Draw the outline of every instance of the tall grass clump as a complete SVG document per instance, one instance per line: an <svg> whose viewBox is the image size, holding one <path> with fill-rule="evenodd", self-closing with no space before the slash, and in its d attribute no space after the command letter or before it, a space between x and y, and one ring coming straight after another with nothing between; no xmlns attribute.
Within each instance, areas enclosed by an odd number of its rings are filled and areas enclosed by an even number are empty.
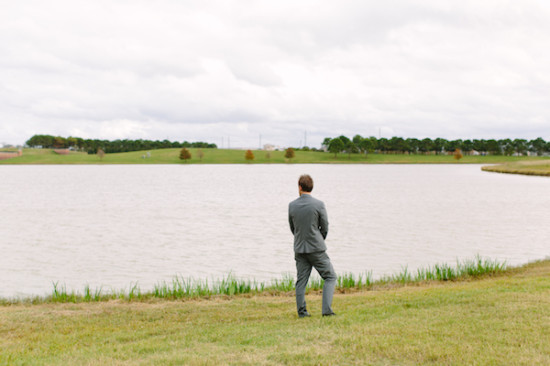
<svg viewBox="0 0 550 366"><path fill-rule="evenodd" d="M338 276L337 281L337 288L342 289L359 289L368 288L372 287L373 283L374 283L372 275L372 271L368 271L363 274L361 272L357 277L352 273L345 273Z"/></svg>
<svg viewBox="0 0 550 366"><path fill-rule="evenodd" d="M227 278L222 278L222 280L215 282L213 288L213 294L219 294L232 296L235 295L249 293L256 291L257 287L257 283L254 279L254 281L239 279L235 278L231 273Z"/></svg>
<svg viewBox="0 0 550 366"><path fill-rule="evenodd" d="M453 267L445 263L440 264L436 264L430 267L424 268L419 268L414 276L407 272L407 268L402 272L391 277L391 281L403 283L429 281L453 281L461 279L480 277L480 276L497 274L506 270L507 266L506 262L500 262L496 260L485 259L478 255L474 259L470 260L457 261L456 266Z"/></svg>
<svg viewBox="0 0 550 366"><path fill-rule="evenodd" d="M64 284L60 286L58 282L54 282L53 285L53 291L51 296L51 300L54 302L61 302L65 303L72 302L74 303L77 302L78 297L76 293L74 291L70 292L68 292L65 284Z"/></svg>
<svg viewBox="0 0 550 366"><path fill-rule="evenodd" d="M217 280L214 280L209 284L208 280L198 280L191 278L185 278L181 276L177 276L173 278L171 283L164 282L156 284L153 289L151 296L159 298L177 299L186 298L207 297L217 295L226 295L230 296L264 291L266 287L264 283L255 280L243 279L239 279L230 273L228 276Z"/></svg>
<svg viewBox="0 0 550 366"><path fill-rule="evenodd" d="M142 299L142 295L140 287L139 287L137 282L134 284L130 284L130 285L127 297L122 295L121 298L124 299L126 298L131 301L132 300L137 298L138 299Z"/></svg>
<svg viewBox="0 0 550 366"><path fill-rule="evenodd" d="M506 270L507 266L506 262L501 262L487 258L483 259L478 255L472 260L466 260L461 263L457 263L457 266L462 274L472 277L495 274Z"/></svg>
<svg viewBox="0 0 550 366"><path fill-rule="evenodd" d="M90 284L86 284L84 288L83 301L88 302L92 302L99 301L101 300L102 292L102 287L96 289L92 291L89 285Z"/></svg>
<svg viewBox="0 0 550 366"><path fill-rule="evenodd" d="M409 271L407 266L405 266L402 270L402 271L398 273L391 276L389 280L383 282L392 282L401 284L405 284L413 281L413 279L412 275Z"/></svg>
<svg viewBox="0 0 550 366"><path fill-rule="evenodd" d="M158 298L175 299L199 297L206 297L212 295L212 292L208 284L208 280L196 280L192 278L185 278L181 276L177 276L173 278L171 284L164 281L155 285L153 289L152 296Z"/></svg>
<svg viewBox="0 0 550 366"><path fill-rule="evenodd" d="M274 290L278 291L285 292L293 291L295 288L295 281L294 276L288 273L285 273L282 278L283 279L275 279L271 281L271 285L267 288L272 291Z"/></svg>

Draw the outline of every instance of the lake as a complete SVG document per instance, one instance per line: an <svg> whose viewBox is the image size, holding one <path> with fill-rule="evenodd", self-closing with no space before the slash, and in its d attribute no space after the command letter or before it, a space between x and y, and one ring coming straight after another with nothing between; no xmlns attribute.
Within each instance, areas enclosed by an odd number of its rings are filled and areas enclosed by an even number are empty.
<svg viewBox="0 0 550 366"><path fill-rule="evenodd" d="M267 281L295 271L291 233L288 226L288 203L297 197L297 181L300 174L310 173L315 181L313 195L325 202L329 216L328 252L338 273L372 271L375 278L400 271L406 265L410 270L433 264L473 258L476 254L516 265L550 256L550 226L548 222L550 206L550 178L483 173L478 165L180 165L88 165L2 166L0 184L3 217L0 222L0 298L49 294L55 281L81 291L85 286L121 289L137 282L142 290L149 290L157 282L170 279L175 275L206 279L219 278L232 272L235 276Z"/></svg>

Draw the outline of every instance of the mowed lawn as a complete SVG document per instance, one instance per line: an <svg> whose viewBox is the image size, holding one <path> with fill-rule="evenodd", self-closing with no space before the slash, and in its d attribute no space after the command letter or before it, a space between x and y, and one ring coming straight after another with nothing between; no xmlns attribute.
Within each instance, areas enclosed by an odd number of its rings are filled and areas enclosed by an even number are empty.
<svg viewBox="0 0 550 366"><path fill-rule="evenodd" d="M137 302L117 301L72 304L10 305L0 306L0 364L19 365L73 364L94 365L281 365L550 365L550 260L507 271L505 274L471 281L441 282L335 295L334 306L337 317L323 318L320 313L321 294L310 293L307 298L312 318L297 319L293 294L219 297L206 300Z"/></svg>
<svg viewBox="0 0 550 366"><path fill-rule="evenodd" d="M312 163L347 164L353 163L366 164L484 164L492 164L529 161L549 161L542 158L530 157L495 156L464 156L460 161L456 161L451 155L425 155L419 154L415 155L401 154L347 154L343 153L336 156L331 153L308 151L296 151L293 159L285 159L283 151L275 151L253 150L254 160L250 161L245 160L245 150L217 149L200 149L203 154L202 160L199 156L199 149L189 149L192 155L191 160L183 161L179 159L180 149L168 149L150 150L150 157L147 157L147 151L107 154L102 158L96 155L91 155L81 152L72 152L67 155L59 155L49 149L24 149L22 156L0 161L0 164L272 164L291 163L308 164Z"/></svg>

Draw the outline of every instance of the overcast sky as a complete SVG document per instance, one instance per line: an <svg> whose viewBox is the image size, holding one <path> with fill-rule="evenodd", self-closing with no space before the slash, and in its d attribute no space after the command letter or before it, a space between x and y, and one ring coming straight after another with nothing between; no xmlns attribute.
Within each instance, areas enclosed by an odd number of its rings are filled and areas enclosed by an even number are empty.
<svg viewBox="0 0 550 366"><path fill-rule="evenodd" d="M257 147L260 142L286 146L308 145L318 147L324 137L341 135L464 138L550 138L550 1L515 0L337 1L138 1L52 1L0 0L0 142L22 144L35 133L108 139L131 138L207 141L226 147Z"/></svg>

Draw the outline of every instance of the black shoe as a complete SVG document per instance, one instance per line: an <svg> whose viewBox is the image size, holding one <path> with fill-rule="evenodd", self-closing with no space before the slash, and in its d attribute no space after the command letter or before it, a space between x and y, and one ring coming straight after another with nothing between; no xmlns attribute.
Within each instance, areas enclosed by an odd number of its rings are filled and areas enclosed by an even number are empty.
<svg viewBox="0 0 550 366"><path fill-rule="evenodd" d="M336 313L332 312L334 313L324 314L322 314L323 317L330 316L336 316Z"/></svg>
<svg viewBox="0 0 550 366"><path fill-rule="evenodd" d="M299 318L310 317L312 316L307 312L305 313L299 314Z"/></svg>

